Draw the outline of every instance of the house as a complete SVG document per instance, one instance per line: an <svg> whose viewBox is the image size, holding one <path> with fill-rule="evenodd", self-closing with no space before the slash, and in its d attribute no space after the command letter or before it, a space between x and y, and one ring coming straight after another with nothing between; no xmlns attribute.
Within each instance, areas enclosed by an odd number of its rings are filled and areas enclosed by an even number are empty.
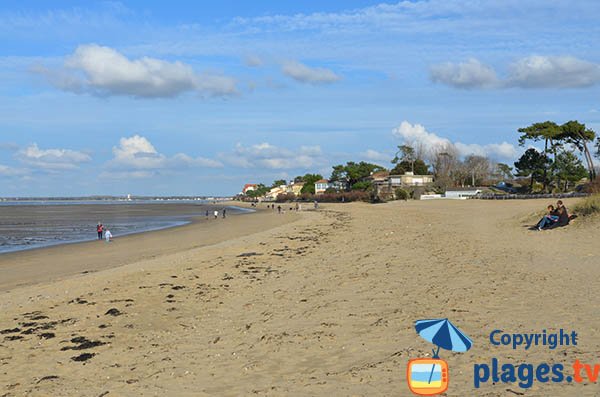
<svg viewBox="0 0 600 397"><path fill-rule="evenodd" d="M276 200L278 195L287 193L287 185L279 185L281 186L277 186L270 189L269 192L265 193L264 200L267 201L274 201Z"/></svg>
<svg viewBox="0 0 600 397"><path fill-rule="evenodd" d="M452 188L446 191L444 195L445 198L460 199L466 199L477 195L481 193L481 190L473 187L467 188Z"/></svg>
<svg viewBox="0 0 600 397"><path fill-rule="evenodd" d="M329 181L325 179L322 179L315 182L315 194L323 194L328 189L333 189L337 191L345 191L348 187L347 183L340 181Z"/></svg>
<svg viewBox="0 0 600 397"><path fill-rule="evenodd" d="M402 175L389 175L390 183L393 185L400 187L421 186L425 186L433 182L433 175L415 175L411 172L407 172Z"/></svg>
<svg viewBox="0 0 600 397"><path fill-rule="evenodd" d="M301 193L301 191L304 186L304 182L292 182L291 184L287 185L286 190L286 192L290 194L294 194L295 196L299 196Z"/></svg>
<svg viewBox="0 0 600 397"><path fill-rule="evenodd" d="M257 184L245 184L242 190L242 194L246 194L248 191L252 191L256 190L257 186Z"/></svg>
<svg viewBox="0 0 600 397"><path fill-rule="evenodd" d="M433 183L433 175L415 175L411 172L407 172L402 175L390 175L383 172L371 174L370 179L373 185L376 196L383 200L394 199L396 189L401 188L409 188L423 186L427 186Z"/></svg>

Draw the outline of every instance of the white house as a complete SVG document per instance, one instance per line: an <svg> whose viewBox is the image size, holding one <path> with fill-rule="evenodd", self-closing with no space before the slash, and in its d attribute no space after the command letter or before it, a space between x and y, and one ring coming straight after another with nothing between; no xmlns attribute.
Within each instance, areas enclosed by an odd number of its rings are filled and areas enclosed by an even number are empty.
<svg viewBox="0 0 600 397"><path fill-rule="evenodd" d="M338 191L342 191L347 189L347 184L343 182L337 181L333 181L331 182L325 179L322 179L315 182L315 194L323 194L328 189L334 189Z"/></svg>

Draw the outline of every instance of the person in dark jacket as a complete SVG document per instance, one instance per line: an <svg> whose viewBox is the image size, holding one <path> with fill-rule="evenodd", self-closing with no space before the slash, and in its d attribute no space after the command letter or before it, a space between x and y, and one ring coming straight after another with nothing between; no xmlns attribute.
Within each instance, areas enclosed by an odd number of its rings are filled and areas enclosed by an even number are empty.
<svg viewBox="0 0 600 397"><path fill-rule="evenodd" d="M549 229L565 226L569 224L570 220L566 207L565 208L563 204L557 209L558 213L558 220L548 228L551 228Z"/></svg>

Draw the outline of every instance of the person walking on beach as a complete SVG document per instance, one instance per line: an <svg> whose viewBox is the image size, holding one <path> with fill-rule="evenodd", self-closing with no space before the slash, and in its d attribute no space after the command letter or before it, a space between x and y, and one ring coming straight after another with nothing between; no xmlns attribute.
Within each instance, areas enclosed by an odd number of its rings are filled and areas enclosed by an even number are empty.
<svg viewBox="0 0 600 397"><path fill-rule="evenodd" d="M224 208L222 212L222 216L224 220L226 217L226 208Z"/></svg>
<svg viewBox="0 0 600 397"><path fill-rule="evenodd" d="M110 230L106 229L105 234L105 239L107 243L111 242L112 240L112 232L111 234Z"/></svg>
<svg viewBox="0 0 600 397"><path fill-rule="evenodd" d="M206 210L205 217L206 215L206 220L208 220L209 216L209 210Z"/></svg>
<svg viewBox="0 0 600 397"><path fill-rule="evenodd" d="M314 208L315 210L318 209L318 202L316 199L314 202Z"/></svg>
<svg viewBox="0 0 600 397"><path fill-rule="evenodd" d="M214 213L214 219L217 219L218 218L218 214L219 214L218 210L215 210Z"/></svg>
<svg viewBox="0 0 600 397"><path fill-rule="evenodd" d="M279 215L280 213L281 215L282 209L281 205L278 205L277 207Z"/></svg>
<svg viewBox="0 0 600 397"><path fill-rule="evenodd" d="M103 225L99 222L98 221L97 228L98 240L102 240L103 238Z"/></svg>

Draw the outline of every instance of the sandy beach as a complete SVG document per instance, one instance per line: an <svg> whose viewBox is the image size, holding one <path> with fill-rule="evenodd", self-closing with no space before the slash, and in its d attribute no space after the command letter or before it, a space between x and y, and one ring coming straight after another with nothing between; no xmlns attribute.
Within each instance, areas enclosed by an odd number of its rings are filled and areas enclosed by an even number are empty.
<svg viewBox="0 0 600 397"><path fill-rule="evenodd" d="M441 352L451 368L449 396L597 396L600 390L594 383L536 383L528 390L512 384L485 382L480 389L473 389L473 365L497 358L500 362L563 363L567 366L577 359L592 364L600 362L600 323L594 298L600 286L600 250L597 244L600 222L579 219L567 228L537 233L526 229L548 202L544 200L506 201L416 201L381 204L323 204L321 210L278 215L268 211L208 225L192 225L118 239L114 244L84 243L0 256L0 396L237 396L248 395L283 396L410 396L405 377L408 359L431 356L431 345L415 334L414 321L427 318L449 318L475 342L468 353ZM538 346L527 351L489 345L489 333L496 328L512 333L562 329L579 333L579 345L552 349Z"/></svg>

